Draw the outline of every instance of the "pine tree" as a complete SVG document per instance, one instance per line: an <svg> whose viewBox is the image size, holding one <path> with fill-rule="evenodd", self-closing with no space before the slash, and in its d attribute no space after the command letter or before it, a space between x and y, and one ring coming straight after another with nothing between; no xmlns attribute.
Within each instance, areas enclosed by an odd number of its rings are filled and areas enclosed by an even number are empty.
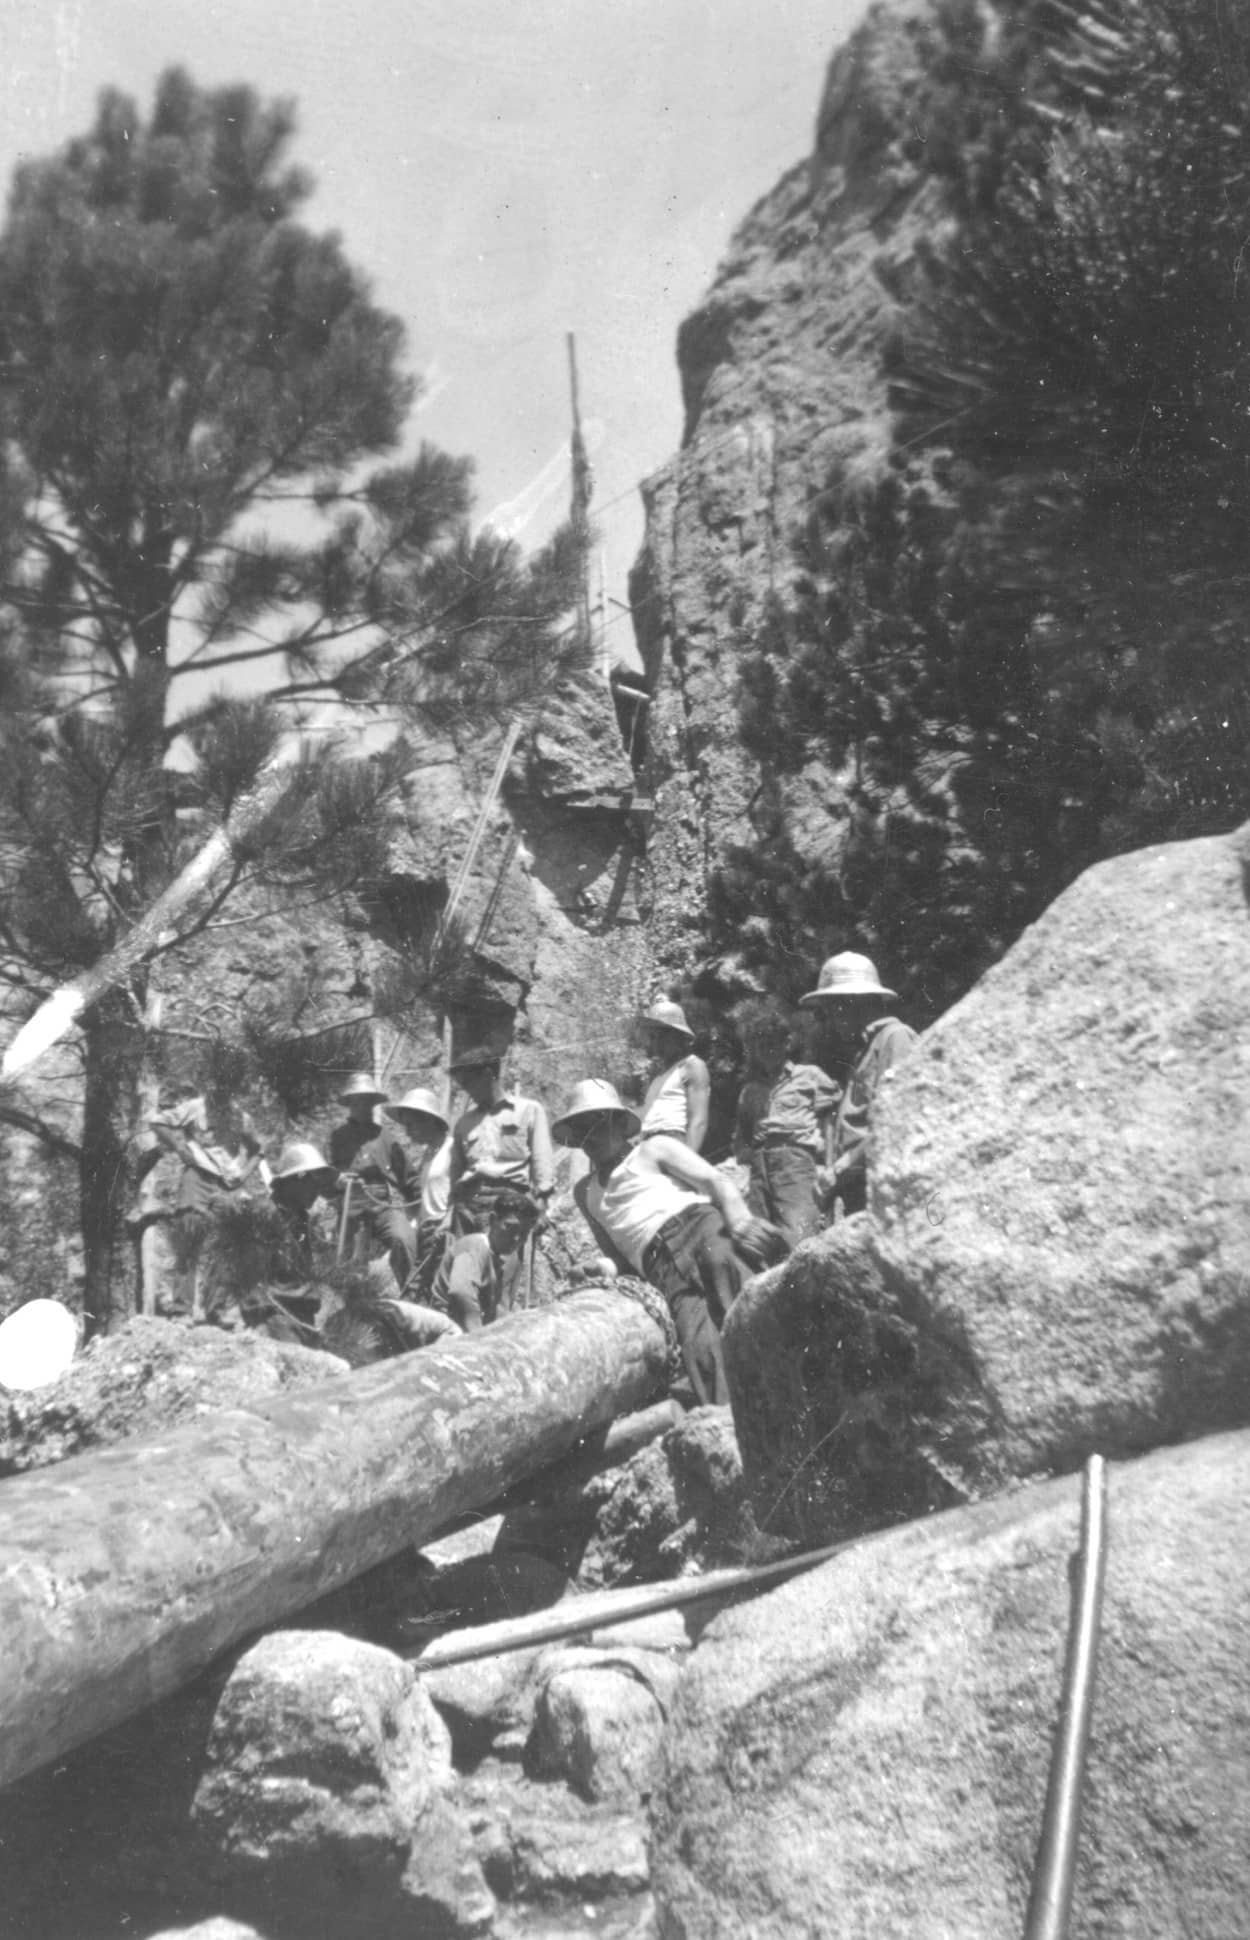
<svg viewBox="0 0 1250 1940"><path fill-rule="evenodd" d="M7 724L0 795L0 969L12 1021L134 936L178 871L260 783L260 808L208 886L81 1017L84 1105L80 1171L88 1323L99 1328L134 1302L135 1248L128 1224L150 964L183 944L250 885L353 879L376 858L379 803L411 752L402 744L368 763L305 750L275 773L276 760L310 709L332 702L339 715L382 699L414 718L465 691L453 656L438 656L447 614L470 600L464 644L490 630L514 696L555 642L560 546L527 571L515 548L493 561L504 618L489 604L467 534L471 463L424 446L411 462L377 464L397 447L417 386L402 366L402 325L377 306L334 235L317 235L297 220L311 184L288 160L294 113L241 87L204 92L175 70L162 77L146 121L123 95L106 93L90 134L17 174L0 246L0 694ZM535 588L546 596L514 626ZM20 1098L0 1110L21 1123ZM429 646L430 672L413 671Z"/></svg>

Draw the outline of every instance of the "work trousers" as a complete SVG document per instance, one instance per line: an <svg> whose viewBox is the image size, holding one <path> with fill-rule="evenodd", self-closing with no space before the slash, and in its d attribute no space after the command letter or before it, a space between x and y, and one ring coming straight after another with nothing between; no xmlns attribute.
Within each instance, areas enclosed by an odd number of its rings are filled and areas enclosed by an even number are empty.
<svg viewBox="0 0 1250 1940"><path fill-rule="evenodd" d="M374 1258L386 1254L398 1289L402 1293L413 1276L417 1263L417 1235L412 1223L401 1207L366 1201L354 1202L349 1215L349 1253Z"/></svg>
<svg viewBox="0 0 1250 1940"><path fill-rule="evenodd" d="M671 1313L688 1376L699 1404L725 1405L729 1400L720 1336L725 1315L750 1275L737 1253L719 1212L711 1205L688 1207L668 1221L648 1246L643 1261L645 1277L664 1294Z"/></svg>
<svg viewBox="0 0 1250 1940"><path fill-rule="evenodd" d="M792 1247L821 1228L822 1219L817 1197L817 1166L813 1155L798 1146L779 1144L762 1146L751 1152L748 1203L752 1212L778 1227Z"/></svg>

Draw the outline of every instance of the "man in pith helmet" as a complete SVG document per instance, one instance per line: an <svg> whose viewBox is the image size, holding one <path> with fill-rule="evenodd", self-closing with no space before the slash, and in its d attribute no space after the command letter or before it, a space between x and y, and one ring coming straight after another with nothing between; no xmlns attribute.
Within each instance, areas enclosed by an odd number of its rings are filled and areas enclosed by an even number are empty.
<svg viewBox="0 0 1250 1940"><path fill-rule="evenodd" d="M471 1100L470 1108L456 1120L452 1134L451 1179L452 1230L458 1234L486 1229L492 1199L505 1189L526 1191L544 1210L554 1187L554 1156L547 1116L543 1106L502 1081L502 1054L487 1046L473 1046L452 1059L449 1069Z"/></svg>
<svg viewBox="0 0 1250 1940"><path fill-rule="evenodd" d="M817 1013L827 1051L824 1063L851 1068L835 1124L833 1153L834 1195L846 1214L862 1211L866 1206L868 1142L872 1105L883 1087L910 1053L917 1034L891 1012L896 993L882 984L871 958L847 950L828 959L821 968L816 989L804 994L798 1002Z"/></svg>
<svg viewBox="0 0 1250 1940"><path fill-rule="evenodd" d="M376 1122L376 1107L386 1102L387 1094L367 1073L354 1073L338 1096L347 1109L347 1119L331 1131L328 1160L342 1178L344 1191L350 1194L347 1210L347 1235L353 1245L363 1234L371 1254L386 1253L400 1292L407 1285L417 1261L416 1233L405 1209L418 1192L403 1142L393 1130Z"/></svg>
<svg viewBox="0 0 1250 1940"><path fill-rule="evenodd" d="M443 1254L450 1218L450 1179L452 1144L450 1124L433 1089L414 1086L385 1111L387 1116L398 1122L411 1149L410 1168L417 1196L406 1209L418 1228L418 1264L416 1284L424 1296L428 1291Z"/></svg>
<svg viewBox="0 0 1250 1940"><path fill-rule="evenodd" d="M788 1250L773 1229L754 1219L736 1187L681 1140L666 1133L640 1139L640 1119L605 1081L590 1079L576 1086L570 1105L552 1128L557 1143L585 1151L592 1170L574 1186L574 1197L607 1259L624 1273L644 1278L665 1294L690 1380L699 1403L725 1404L729 1398L720 1340L723 1318L751 1274Z"/></svg>
<svg viewBox="0 0 1250 1940"><path fill-rule="evenodd" d="M681 1005L663 996L655 1000L642 1018L652 1072L641 1113L642 1136L646 1139L658 1133L681 1138L694 1152L700 1152L706 1135L711 1081L706 1063L692 1051L695 1037Z"/></svg>
<svg viewBox="0 0 1250 1940"><path fill-rule="evenodd" d="M297 1339L305 1345L321 1345L317 1324L322 1295L316 1284L319 1264L328 1267L329 1259L317 1262L311 1214L319 1198L332 1198L338 1187L338 1175L313 1142L292 1139L282 1150L270 1178L270 1197L284 1219L285 1240L272 1264L270 1284L253 1289L239 1301L244 1321L280 1339Z"/></svg>

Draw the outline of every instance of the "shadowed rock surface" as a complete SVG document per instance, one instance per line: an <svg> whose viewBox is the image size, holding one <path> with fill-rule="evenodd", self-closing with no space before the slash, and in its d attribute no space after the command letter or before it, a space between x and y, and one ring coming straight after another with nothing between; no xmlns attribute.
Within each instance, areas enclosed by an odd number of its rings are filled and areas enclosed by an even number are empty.
<svg viewBox="0 0 1250 1940"><path fill-rule="evenodd" d="M651 1809L653 1878L665 1940L882 1940L994 1940L1021 1931L1042 1811L1069 1616L1069 1559L1078 1541L1080 1484L1071 1478L894 1530L714 1621L681 1680L666 1743L666 1777ZM1250 1701L1243 1615L1250 1584L1250 1436L1242 1432L1110 1469L1108 1580L1071 1940L1237 1940L1245 1931L1244 1855L1250 1848Z"/></svg>

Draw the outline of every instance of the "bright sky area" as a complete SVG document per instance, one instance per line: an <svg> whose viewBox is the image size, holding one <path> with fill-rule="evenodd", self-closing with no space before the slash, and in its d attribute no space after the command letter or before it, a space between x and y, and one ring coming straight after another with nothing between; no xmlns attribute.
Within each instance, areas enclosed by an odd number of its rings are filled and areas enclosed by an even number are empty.
<svg viewBox="0 0 1250 1940"><path fill-rule="evenodd" d="M264 95L294 97L300 114L296 155L319 183L304 220L339 232L382 303L406 321L411 362L426 380L425 400L410 432L477 460L479 512L533 547L567 509L568 380L565 333L576 333L583 413L597 481L593 513L602 535L609 596L620 602L643 527L637 484L675 452L682 416L674 353L676 328L707 287L734 228L786 168L807 154L828 59L863 9L860 0L362 0L0 0L4 40L0 181L23 157L47 155L90 126L99 89L116 85L147 106L159 71L181 63L202 86L244 80ZM613 604L613 656L632 647L627 617Z"/></svg>

